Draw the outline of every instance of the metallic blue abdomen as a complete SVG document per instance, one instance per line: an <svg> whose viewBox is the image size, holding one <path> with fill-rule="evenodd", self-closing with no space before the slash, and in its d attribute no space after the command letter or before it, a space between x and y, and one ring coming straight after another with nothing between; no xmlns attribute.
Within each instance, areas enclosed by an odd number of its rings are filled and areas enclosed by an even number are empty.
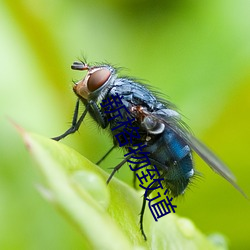
<svg viewBox="0 0 250 250"><path fill-rule="evenodd" d="M164 179L164 184L169 190L173 196L177 196L183 193L189 183L190 179L194 174L192 157L190 147L177 136L174 132L169 129L165 129L163 133L159 135L159 138L151 145L144 149L146 150L144 151L151 152L150 157L154 163L157 167L160 173Z"/></svg>

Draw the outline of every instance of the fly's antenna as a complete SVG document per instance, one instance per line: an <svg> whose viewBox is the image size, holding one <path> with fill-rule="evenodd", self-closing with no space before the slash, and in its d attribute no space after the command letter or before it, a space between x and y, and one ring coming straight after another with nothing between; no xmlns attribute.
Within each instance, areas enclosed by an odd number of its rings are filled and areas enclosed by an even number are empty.
<svg viewBox="0 0 250 250"><path fill-rule="evenodd" d="M71 69L76 70L89 70L90 67L86 63L82 62L74 61L76 62L73 62L72 66L71 64Z"/></svg>

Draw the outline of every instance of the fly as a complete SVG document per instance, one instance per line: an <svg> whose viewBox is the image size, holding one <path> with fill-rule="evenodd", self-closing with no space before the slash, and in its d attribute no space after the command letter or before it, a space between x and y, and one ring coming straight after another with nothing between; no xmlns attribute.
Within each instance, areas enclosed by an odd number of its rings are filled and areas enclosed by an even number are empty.
<svg viewBox="0 0 250 250"><path fill-rule="evenodd" d="M58 141L78 130L87 113L89 113L94 120L103 129L108 129L113 138L114 144L113 146L98 163L100 163L114 148L119 146L115 138L115 133L113 129L116 127L120 120L114 119L113 114L104 112L104 107L100 104L104 100L112 100L117 95L122 97L122 103L130 113L121 111L123 116L128 119L133 119L132 123L134 127L138 128L139 137L134 137L133 142L124 147L127 152L136 144L141 143L144 152L149 152L149 159L155 166L163 179L164 185L170 192L173 197L183 194L189 184L195 173L194 164L192 157L192 151L196 152L211 168L229 182L240 192L246 197L244 193L236 183L236 179L232 173L222 161L202 143L191 134L182 120L179 113L175 110L175 106L170 102L157 97L155 93L149 90L147 86L132 79L127 77L118 77L116 69L110 65L107 64L91 66L84 62L74 62L71 67L74 70L78 70L87 71L86 76L74 85L73 90L78 98L76 104L71 127L63 134L52 139ZM145 240L146 236L143 229L143 218L146 200L147 197L143 196L143 203L140 218L140 228ZM116 171L132 156L130 155L115 167L108 180L107 183L111 180ZM85 107L84 111L78 118L80 101ZM117 132L122 132L121 126ZM151 192L147 192L148 197Z"/></svg>

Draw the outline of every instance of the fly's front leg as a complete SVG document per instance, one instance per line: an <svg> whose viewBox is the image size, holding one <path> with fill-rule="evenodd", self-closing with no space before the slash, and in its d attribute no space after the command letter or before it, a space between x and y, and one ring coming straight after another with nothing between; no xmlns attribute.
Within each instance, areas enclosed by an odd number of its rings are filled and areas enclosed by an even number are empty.
<svg viewBox="0 0 250 250"><path fill-rule="evenodd" d="M81 124L89 109L89 105L86 106L86 108L80 117L78 121L77 118L78 120L79 104L79 98L76 103L71 127L64 133L62 135L52 138L54 140L58 141L62 139L70 134L75 133L79 128Z"/></svg>
<svg viewBox="0 0 250 250"><path fill-rule="evenodd" d="M102 112L98 105L92 100L90 100L89 103L90 107L89 112L91 115L100 126L104 129L108 126L108 122L107 119L106 114Z"/></svg>

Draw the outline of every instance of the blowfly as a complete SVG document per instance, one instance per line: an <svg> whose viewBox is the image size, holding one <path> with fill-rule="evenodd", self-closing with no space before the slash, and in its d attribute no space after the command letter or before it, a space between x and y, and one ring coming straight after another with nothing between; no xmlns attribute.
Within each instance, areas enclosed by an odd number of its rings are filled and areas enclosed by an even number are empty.
<svg viewBox="0 0 250 250"><path fill-rule="evenodd" d="M124 127L116 125L122 123L119 119L114 117L114 113L105 112L103 105L101 105L103 100L110 100L114 102L114 96L119 96L125 109L120 109L120 113L123 118L130 120L132 126L137 128L136 132L139 136L134 135L131 142L131 134L127 133L127 138L121 139L120 143L128 142L124 147L126 151L130 153L135 147L135 145L140 145L142 152L147 152L151 163L155 166L163 180L163 184L168 190L173 197L183 194L195 174L194 163L192 157L192 151L196 152L211 168L234 186L240 192L245 195L237 184L234 176L224 163L202 143L191 134L182 120L174 105L168 101L161 99L146 85L139 82L132 78L118 76L118 70L108 64L90 66L86 62L74 62L71 68L74 70L81 70L87 72L85 77L73 86L73 90L77 97L75 109L71 127L63 134L52 139L58 141L78 130L87 113L89 113L96 123L103 129L108 129L113 138L114 145L99 162L100 163L115 147L119 147L116 135L123 132ZM140 218L140 228L145 239L146 237L143 228L143 217L146 199L152 191L148 191L146 196L143 196L143 203ZM132 154L116 166L107 182L109 182L114 174L133 154ZM84 111L79 117L79 106L81 102L85 107ZM148 165L148 169L152 168Z"/></svg>

